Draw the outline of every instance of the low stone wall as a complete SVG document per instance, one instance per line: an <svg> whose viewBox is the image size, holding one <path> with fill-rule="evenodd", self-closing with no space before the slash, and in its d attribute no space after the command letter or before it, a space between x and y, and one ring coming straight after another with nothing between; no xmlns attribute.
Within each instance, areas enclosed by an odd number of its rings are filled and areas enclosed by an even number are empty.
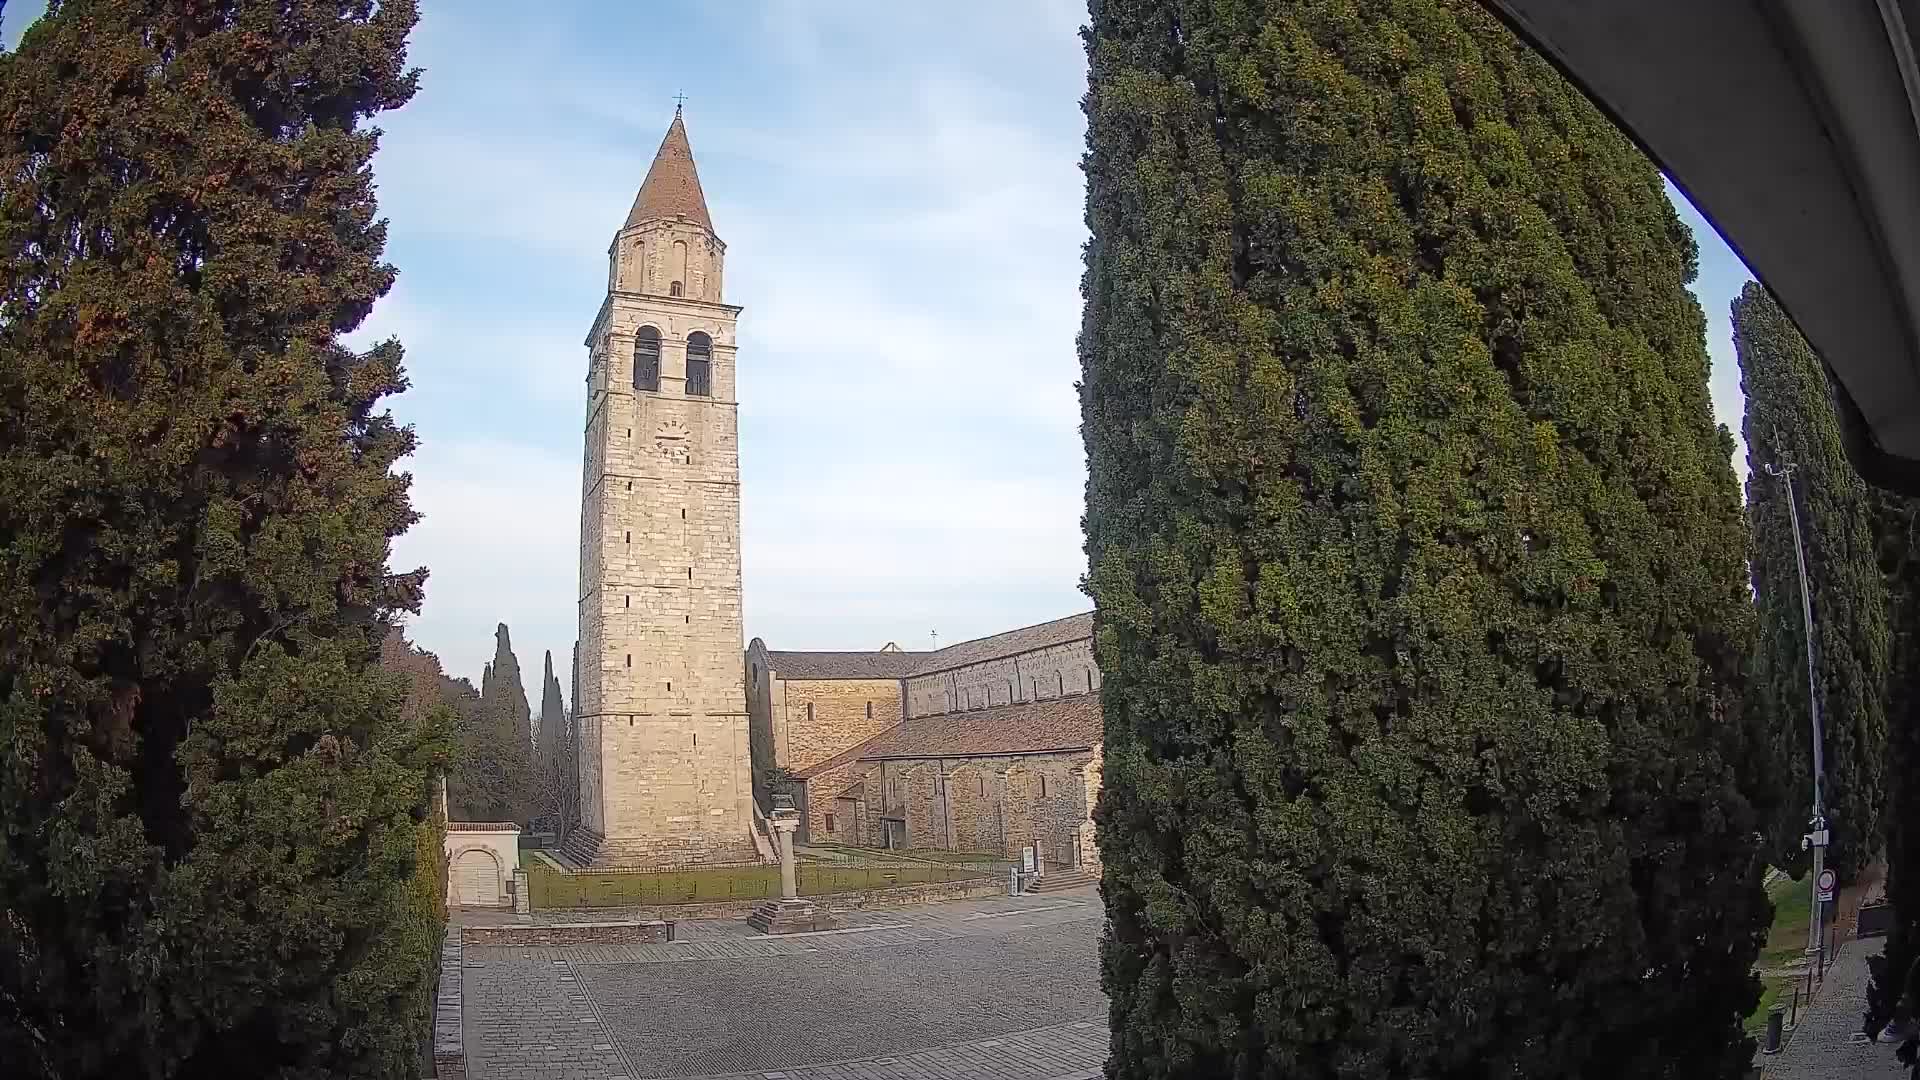
<svg viewBox="0 0 1920 1080"><path fill-rule="evenodd" d="M435 1014L433 1045L435 1076L439 1080L467 1080L462 1023L462 933L458 927L450 927L444 939Z"/></svg>
<svg viewBox="0 0 1920 1080"><path fill-rule="evenodd" d="M595 944L633 944L662 943L674 940L674 923L657 919L633 920L543 924L512 924L465 927L462 932L462 944L509 946L565 946Z"/></svg>

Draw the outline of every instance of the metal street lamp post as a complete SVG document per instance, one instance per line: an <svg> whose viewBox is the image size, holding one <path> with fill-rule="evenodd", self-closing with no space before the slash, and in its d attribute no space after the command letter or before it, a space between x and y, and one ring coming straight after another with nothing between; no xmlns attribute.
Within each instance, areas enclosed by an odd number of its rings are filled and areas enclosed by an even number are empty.
<svg viewBox="0 0 1920 1080"><path fill-rule="evenodd" d="M1824 852L1829 836L1822 791L1824 767L1822 709L1817 677L1809 581L1793 486L1794 461L1787 460L1782 464L1766 464L1766 472L1783 480L1795 549L1805 628L1810 717L1811 721L1813 802L1810 831L1803 839L1803 848L1812 851L1811 914L1807 952L1818 968L1824 966L1824 938L1822 932L1822 907L1819 885L1824 867Z"/></svg>

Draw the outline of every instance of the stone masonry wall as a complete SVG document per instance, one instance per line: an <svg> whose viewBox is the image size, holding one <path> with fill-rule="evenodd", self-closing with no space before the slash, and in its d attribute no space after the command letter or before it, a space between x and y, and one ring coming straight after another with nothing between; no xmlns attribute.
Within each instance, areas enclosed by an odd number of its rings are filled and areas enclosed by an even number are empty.
<svg viewBox="0 0 1920 1080"><path fill-rule="evenodd" d="M1090 638L941 672L906 678L905 716L909 718L1007 703L1049 699L1098 689L1101 677L1093 658Z"/></svg>
<svg viewBox="0 0 1920 1080"><path fill-rule="evenodd" d="M853 747L902 721L900 683L896 680L782 680L775 677L770 686L771 735L776 763L798 772Z"/></svg>
<svg viewBox="0 0 1920 1080"><path fill-rule="evenodd" d="M511 947L665 943L675 939L675 923L665 920L627 920L571 923L538 923L465 926L461 931L462 944L506 946Z"/></svg>
<svg viewBox="0 0 1920 1080"><path fill-rule="evenodd" d="M647 221L622 231L610 249L609 290L649 294L663 297L672 296L674 281L680 281L684 297L717 302L721 300L725 245L717 237L693 222L681 220Z"/></svg>
<svg viewBox="0 0 1920 1080"><path fill-rule="evenodd" d="M872 768L871 764L852 761L831 769L824 770L807 778L805 835L809 838L831 839L838 842L877 845L880 837L877 822L867 822L872 828L871 838L859 840L853 839L848 831L849 823L839 819L845 810L835 804L839 795L866 775ZM836 815L835 828L829 831L825 818L830 813Z"/></svg>
<svg viewBox="0 0 1920 1080"><path fill-rule="evenodd" d="M737 408L734 398L735 321L740 310L717 303L717 247L696 292L680 298L623 291L610 293L589 337L592 365L583 473L580 604L582 747L583 823L604 837L600 857L606 862L752 858L750 752L742 669ZM632 387L633 343L642 324L658 329L661 341L660 391L639 393ZM685 392L686 339L696 330L712 337L712 397L689 397ZM677 237L678 222L655 238Z"/></svg>
<svg viewBox="0 0 1920 1080"><path fill-rule="evenodd" d="M870 824L865 846L881 846L885 840L879 818L904 821L906 847L982 851L1016 857L1024 846L1039 839L1050 863L1069 866L1086 859L1084 841L1099 783L1098 750L1064 753L870 762L838 784L839 791L864 778L862 812ZM844 800L835 815L848 813Z"/></svg>

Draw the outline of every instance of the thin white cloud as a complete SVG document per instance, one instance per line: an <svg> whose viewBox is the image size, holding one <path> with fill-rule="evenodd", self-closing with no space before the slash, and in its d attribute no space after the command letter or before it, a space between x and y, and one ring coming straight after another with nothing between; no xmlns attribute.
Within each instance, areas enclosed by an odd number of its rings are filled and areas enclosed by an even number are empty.
<svg viewBox="0 0 1920 1080"><path fill-rule="evenodd" d="M395 408L423 425L415 493L428 519L400 545L397 562L426 561L435 573L416 636L458 672L476 677L497 620L510 623L529 671L544 648L564 659L573 643L583 333L604 289L605 251L671 115L671 94L687 88L689 128L717 228L728 244L728 301L746 306L740 333L745 629L779 648L925 647L930 629L949 642L1085 609L1080 522L1084 476L1076 394L1082 201L1081 0L986 0L965 10L866 0L765 0L749 9L697 6L668 12L606 4L527 24L502 3L432 7L415 43L427 72L420 100L390 119L377 173L403 279L367 331L400 334L417 389ZM1716 344L1715 404L1737 430L1738 396L1728 399L1724 346ZM1723 273L1702 286L1714 332L1724 326Z"/></svg>
<svg viewBox="0 0 1920 1080"><path fill-rule="evenodd" d="M899 46L909 33L993 40L1017 24L1025 53L1058 55L1078 79L1077 19L1056 3L1034 23L1020 4L987 4L958 27L910 5L808 3L766 3L715 51L764 77L757 100L718 101L695 80L689 124L717 227L729 244L728 301L746 305L741 327L744 568L748 630L786 648L857 644L881 632L914 648L933 624L951 641L1079 610L1081 464L1074 391L1081 223L1077 91L1037 109L998 67L1006 52L957 50L937 63L910 62ZM434 574L415 638L470 676L489 655L493 622L509 622L527 669L545 648L564 658L574 639L581 336L603 289L604 249L658 144L667 103L635 106L635 91L652 77L580 35L618 36L626 27L555 23L525 38L475 6L430 13L415 41L426 72L421 99L390 119L376 173L403 277L361 337L397 333L407 345L416 390L395 408L423 425L415 496L427 519L397 547L396 562L426 561ZM448 407L483 393L484 417Z"/></svg>

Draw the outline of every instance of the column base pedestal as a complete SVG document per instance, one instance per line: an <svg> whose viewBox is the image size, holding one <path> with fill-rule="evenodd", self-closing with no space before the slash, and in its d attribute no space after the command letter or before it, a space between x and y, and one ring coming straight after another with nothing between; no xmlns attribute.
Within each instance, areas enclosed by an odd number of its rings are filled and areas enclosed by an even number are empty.
<svg viewBox="0 0 1920 1080"><path fill-rule="evenodd" d="M768 902L748 917L747 922L754 929L764 934L785 934L833 929L838 928L838 920L829 912L804 899L783 899Z"/></svg>

